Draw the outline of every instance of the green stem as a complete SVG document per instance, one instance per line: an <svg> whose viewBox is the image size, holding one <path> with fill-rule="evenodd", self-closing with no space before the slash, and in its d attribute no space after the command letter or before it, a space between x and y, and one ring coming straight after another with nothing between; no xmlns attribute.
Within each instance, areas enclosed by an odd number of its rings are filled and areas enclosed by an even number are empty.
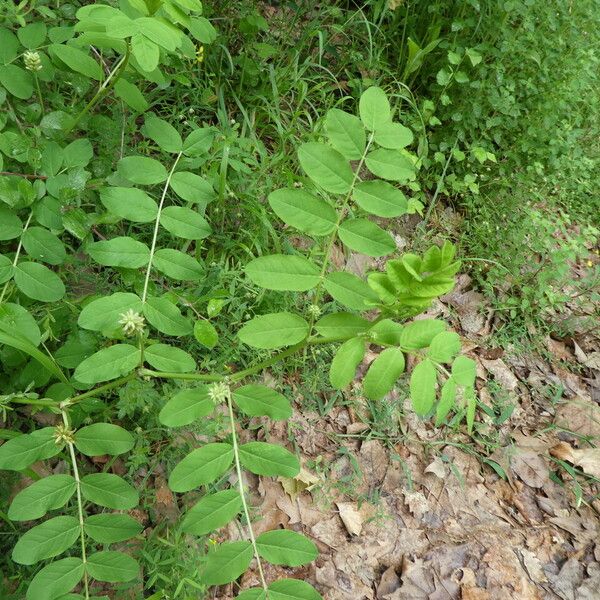
<svg viewBox="0 0 600 600"><path fill-rule="evenodd" d="M83 505L81 490L81 483L73 443L68 442L69 453L71 458L73 474L76 484L76 493L80 530L81 552L81 556L84 568L84 573L83 577L85 594L85 599L89 600L89 585L86 565L87 559L85 541L84 516ZM63 421L66 428L69 429L69 422L67 414L63 409L62 413Z"/></svg>
<svg viewBox="0 0 600 600"><path fill-rule="evenodd" d="M368 139L363 153L356 169L354 173L352 182L348 192L344 199L339 211L336 223L334 228L327 243L320 275L320 279L315 289L313 305L318 306L322 295L324 278L330 261L335 241L337 237L339 227L346 213L347 208L362 167L371 144L372 144L375 134L371 133ZM309 332L312 334L315 318L314 314L310 317L309 328Z"/></svg>
<svg viewBox="0 0 600 600"><path fill-rule="evenodd" d="M65 134L71 132L78 124L84 116L90 112L93 107L112 90L122 75L127 66L130 55L130 47L127 43L126 54L122 56L107 77L93 97L77 116L70 126L66 129Z"/></svg>
<svg viewBox="0 0 600 600"><path fill-rule="evenodd" d="M174 173L176 167L182 155L181 151L177 156L168 175L161 197L156 218L151 247L150 251L150 255L146 272L142 297L142 305L146 302L150 275L152 267L153 259L156 247L161 215L162 210L171 179Z"/></svg>
<svg viewBox="0 0 600 600"><path fill-rule="evenodd" d="M28 228L33 215L31 211L21 233L12 266L16 268L22 247L22 237ZM0 305L3 300L9 284L10 280L5 283L5 284L0 295Z"/></svg>
<svg viewBox="0 0 600 600"><path fill-rule="evenodd" d="M42 116L45 114L45 107L41 90L37 73L34 72L34 79L36 87L38 98L41 106Z"/></svg>
<svg viewBox="0 0 600 600"><path fill-rule="evenodd" d="M268 589L265 578L261 560L257 547L255 538L252 526L244 489L241 465L239 457L239 452L237 440L235 419L233 409L230 391L227 395L227 402L230 421L232 441L235 465L238 481L239 494L242 502L243 510L248 530L248 534L253 548L254 555L256 559L260 578L262 586L268 599Z"/></svg>
<svg viewBox="0 0 600 600"><path fill-rule="evenodd" d="M457 137L444 166L442 173L437 183L433 198L430 203L425 217L421 223L420 226L421 231L424 231L429 221L429 219L434 208L439 194L440 193L445 179L446 173L452 159L454 149L457 147L458 141L458 137Z"/></svg>
<svg viewBox="0 0 600 600"><path fill-rule="evenodd" d="M216 382L228 380L232 382L237 382L244 379L249 376L253 375L311 345L320 345L345 341L355 336L337 336L335 337L312 337L305 340L282 351L259 363L238 372L228 375L214 375L198 373L178 373L157 371L143 368L138 371L140 375L157 378L172 379L189 380L209 382Z"/></svg>
<svg viewBox="0 0 600 600"><path fill-rule="evenodd" d="M190 380L210 382L217 382L225 380L228 377L224 375L212 375L196 373L184 373L164 372L143 368L138 371L140 375L157 378L171 379Z"/></svg>
<svg viewBox="0 0 600 600"><path fill-rule="evenodd" d="M126 376L93 389L68 399L62 406L70 406L85 399L118 387L136 378L137 376L137 372L133 372Z"/></svg>

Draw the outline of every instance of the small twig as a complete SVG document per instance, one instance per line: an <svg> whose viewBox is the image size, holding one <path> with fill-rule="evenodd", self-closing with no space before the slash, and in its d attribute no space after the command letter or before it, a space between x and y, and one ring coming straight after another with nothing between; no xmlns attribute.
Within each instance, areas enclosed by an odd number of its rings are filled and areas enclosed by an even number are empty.
<svg viewBox="0 0 600 600"><path fill-rule="evenodd" d="M33 174L28 174L12 172L4 171L0 171L0 176L16 176L28 179L37 180L37 179L41 180L45 180L49 177L46 176Z"/></svg>

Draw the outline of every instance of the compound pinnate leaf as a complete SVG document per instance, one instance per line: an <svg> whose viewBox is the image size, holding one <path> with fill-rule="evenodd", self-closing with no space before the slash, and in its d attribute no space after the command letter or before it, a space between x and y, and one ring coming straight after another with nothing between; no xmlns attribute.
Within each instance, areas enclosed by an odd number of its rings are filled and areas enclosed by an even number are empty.
<svg viewBox="0 0 600 600"><path fill-rule="evenodd" d="M104 266L110 266L134 269L147 265L150 257L150 251L147 245L130 237L124 236L89 244L86 249L88 253L95 261Z"/></svg>
<svg viewBox="0 0 600 600"><path fill-rule="evenodd" d="M411 373L410 384L410 394L413 407L416 413L421 416L427 415L433 407L435 401L437 376L435 367L429 359L426 359L416 365Z"/></svg>
<svg viewBox="0 0 600 600"><path fill-rule="evenodd" d="M257 475L290 477L294 477L300 472L300 465L296 456L284 448L278 445L262 442L248 442L239 447L240 462L246 469Z"/></svg>
<svg viewBox="0 0 600 600"><path fill-rule="evenodd" d="M246 414L250 416L267 416L275 420L283 420L289 418L292 414L290 403L283 395L268 387L263 385L249 384L236 389L233 393L232 398L236 405Z"/></svg>
<svg viewBox="0 0 600 600"><path fill-rule="evenodd" d="M25 521L37 519L43 517L47 512L64 506L76 491L76 481L71 475L61 474L48 476L32 484L17 494L9 507L8 516L11 520L20 521Z"/></svg>
<svg viewBox="0 0 600 600"><path fill-rule="evenodd" d="M139 495L136 489L134 488L118 475L107 473L93 473L83 477L81 481L81 491L83 496L91 502L103 507L121 510L128 510L134 508L138 503L139 499Z"/></svg>
<svg viewBox="0 0 600 600"><path fill-rule="evenodd" d="M367 373L363 380L363 389L367 398L374 400L380 400L392 389L397 380L404 371L405 365L404 353L398 348L386 348L380 354L371 364Z"/></svg>
<svg viewBox="0 0 600 600"><path fill-rule="evenodd" d="M207 585L222 585L231 582L238 578L241 574L247 570L253 555L252 546L249 541L235 541L221 544L207 555L205 565L202 576L202 581Z"/></svg>
<svg viewBox="0 0 600 600"><path fill-rule="evenodd" d="M84 52L73 46L61 44L53 44L49 46L50 52L56 56L70 68L75 71L96 80L100 80L104 77L101 67L94 59Z"/></svg>
<svg viewBox="0 0 600 600"><path fill-rule="evenodd" d="M84 525L86 534L95 541L103 544L114 543L126 540L139 534L143 527L140 523L127 514L107 513L102 513L88 516L85 520Z"/></svg>
<svg viewBox="0 0 600 600"><path fill-rule="evenodd" d="M460 350L461 346L460 341L460 336L454 332L443 331L436 335L431 342L428 353L431 359L440 363L450 363L454 357Z"/></svg>
<svg viewBox="0 0 600 600"><path fill-rule="evenodd" d="M389 123L375 130L374 139L382 147L390 149L400 149L404 148L412 143L414 138L412 131L408 128L398 123Z"/></svg>
<svg viewBox="0 0 600 600"><path fill-rule="evenodd" d="M65 291L65 286L59 277L52 271L43 265L31 262L24 262L16 265L14 269L14 281L20 291L27 296L33 299L45 302L56 302L64 297Z"/></svg>
<svg viewBox="0 0 600 600"><path fill-rule="evenodd" d="M403 329L400 338L400 345L404 350L413 351L429 346L435 337L446 329L446 325L443 321L432 319L420 319L407 324Z"/></svg>
<svg viewBox="0 0 600 600"><path fill-rule="evenodd" d="M402 183L407 183L413 179L415 175L415 168L411 160L406 156L397 150L379 149L369 153L365 160L368 169L376 176L385 179Z"/></svg>
<svg viewBox="0 0 600 600"><path fill-rule="evenodd" d="M124 313L131 311L138 313L142 311L142 303L140 298L135 294L123 292L117 292L111 295L103 297L93 300L84 306L78 318L78 324L80 327L94 331L114 330L120 327L119 321Z"/></svg>
<svg viewBox="0 0 600 600"><path fill-rule="evenodd" d="M355 376L357 367L363 359L366 351L366 344L364 339L356 337L348 340L340 346L335 355L330 366L329 377L331 385L336 389L343 389L352 382Z"/></svg>
<svg viewBox="0 0 600 600"><path fill-rule="evenodd" d="M282 529L265 532L258 536L256 540L257 549L262 558L273 564L289 566L291 567L303 565L315 560L318 555L318 551L314 543L304 536L293 531Z"/></svg>
<svg viewBox="0 0 600 600"><path fill-rule="evenodd" d="M170 427L179 427L187 425L198 419L211 413L214 408L214 404L208 393L209 389L208 386L202 385L195 388L183 390L174 395L161 410L159 414L159 421L164 425Z"/></svg>
<svg viewBox="0 0 600 600"><path fill-rule="evenodd" d="M443 385L441 389L440 400L436 408L436 426L440 426L453 407L456 399L456 384L452 378L449 378Z"/></svg>
<svg viewBox="0 0 600 600"><path fill-rule="evenodd" d="M140 359L140 350L132 345L126 344L115 344L115 345L102 349L80 363L75 370L74 375L75 379L83 383L91 385L102 382L111 380L127 374L133 370L139 363Z"/></svg>
<svg viewBox="0 0 600 600"><path fill-rule="evenodd" d="M316 286L320 279L320 269L313 263L301 256L275 254L257 258L251 261L245 268L246 273L253 283L267 289L282 291L306 291Z"/></svg>
<svg viewBox="0 0 600 600"><path fill-rule="evenodd" d="M303 580L293 579L282 579L272 583L268 586L269 594L269 600L323 600L320 594L309 584Z"/></svg>
<svg viewBox="0 0 600 600"><path fill-rule="evenodd" d="M149 323L159 331L168 335L176 336L189 335L192 331L192 326L190 322L183 317L178 307L166 298L148 297L143 307L143 313Z"/></svg>
<svg viewBox="0 0 600 600"><path fill-rule="evenodd" d="M187 373L195 370L196 366L193 357L183 350L166 344L157 343L152 345L145 349L144 354L144 360L156 369L163 371L179 373Z"/></svg>
<svg viewBox="0 0 600 600"><path fill-rule="evenodd" d="M379 180L367 181L358 183L353 191L353 198L362 209L374 215L387 218L400 216L406 213L408 205L407 199L403 192L399 190L387 182Z"/></svg>
<svg viewBox="0 0 600 600"><path fill-rule="evenodd" d="M205 496L187 512L182 523L182 530L187 533L195 535L205 535L224 526L232 520L242 510L242 503L241 498L237 490L230 489Z"/></svg>
<svg viewBox="0 0 600 600"><path fill-rule="evenodd" d="M215 480L229 469L233 461L233 449L230 444L222 443L210 443L191 452L176 465L169 478L169 487L176 492L186 492L197 487L211 482Z"/></svg>
<svg viewBox="0 0 600 600"><path fill-rule="evenodd" d="M156 251L153 261L153 265L160 271L169 277L177 280L186 281L199 281L204 275L204 270L201 264L191 256L178 250L165 248Z"/></svg>
<svg viewBox="0 0 600 600"><path fill-rule="evenodd" d="M58 265L63 263L66 257L66 251L64 245L58 237L46 229L41 227L29 227L23 234L21 239L24 249L31 258L53 265Z"/></svg>
<svg viewBox="0 0 600 600"><path fill-rule="evenodd" d="M156 160L148 157L138 156L129 156L121 159L117 166L117 171L120 176L135 184L146 185L151 185L164 182L167 178L167 172L164 166Z"/></svg>
<svg viewBox="0 0 600 600"><path fill-rule="evenodd" d="M22 234L23 226L21 219L11 210L4 206L0 206L0 241L8 240L16 238Z"/></svg>
<svg viewBox="0 0 600 600"><path fill-rule="evenodd" d="M18 98L26 100L32 96L34 88L34 81L31 73L13 64L0 65L0 82L9 93Z"/></svg>
<svg viewBox="0 0 600 600"><path fill-rule="evenodd" d="M183 151L186 156L196 156L207 153L210 149L216 134L216 129L213 127L201 127L190 133L183 143Z"/></svg>
<svg viewBox="0 0 600 600"><path fill-rule="evenodd" d="M30 434L23 434L8 440L0 446L0 469L19 471L26 468L35 462L49 458L59 453L64 445L57 444L54 436L55 430L52 426L35 431Z"/></svg>
<svg viewBox="0 0 600 600"><path fill-rule="evenodd" d="M29 311L20 305L12 303L4 302L0 307L0 328L6 331L10 331L14 334L19 334L36 347L41 343L41 331L36 321Z"/></svg>
<svg viewBox="0 0 600 600"><path fill-rule="evenodd" d="M238 332L238 336L242 342L257 348L268 349L274 349L292 345L301 342L308 335L309 329L308 323L302 317L286 312L280 312L254 317Z"/></svg>
<svg viewBox="0 0 600 600"><path fill-rule="evenodd" d="M206 220L202 216L192 209L185 207L170 206L164 209L161 214L160 223L164 228L172 234L183 239L198 240L206 238L212 231L210 226Z"/></svg>
<svg viewBox="0 0 600 600"><path fill-rule="evenodd" d="M4 283L12 278L14 269L13 266L12 261L8 258L6 256L0 255L0 284Z"/></svg>
<svg viewBox="0 0 600 600"><path fill-rule="evenodd" d="M79 429L75 434L74 439L76 448L81 452L87 456L95 456L110 455L115 456L127 452L133 448L135 442L133 436L126 430L121 427L112 424L102 423L96 423Z"/></svg>
<svg viewBox="0 0 600 600"><path fill-rule="evenodd" d="M143 135L151 139L163 150L167 152L176 153L181 151L183 146L183 142L181 137L177 130L168 122L153 115L146 116L144 124L141 130Z"/></svg>
<svg viewBox="0 0 600 600"><path fill-rule="evenodd" d="M327 145L315 142L309 142L300 146L298 153L300 164L311 180L326 191L337 194L343 194L349 191L354 180L354 176L348 162L342 154Z"/></svg>
<svg viewBox="0 0 600 600"><path fill-rule="evenodd" d="M340 312L327 315L319 319L314 326L317 332L324 337L349 337L357 335L364 332L370 327L371 323L367 320L357 315L350 313Z"/></svg>
<svg viewBox="0 0 600 600"><path fill-rule="evenodd" d="M360 117L365 127L370 131L375 131L380 128L388 126L391 121L391 111L388 99L384 91L380 87L373 86L364 91L359 100L359 111Z"/></svg>
<svg viewBox="0 0 600 600"><path fill-rule="evenodd" d="M158 213L158 206L155 200L142 190L136 188L118 187L107 187L100 190L100 200L108 211L115 216L134 222L145 223L154 221Z"/></svg>
<svg viewBox="0 0 600 600"><path fill-rule="evenodd" d="M80 529L78 520L71 516L59 516L48 520L30 529L19 539L12 552L12 558L15 562L25 565L31 565L42 560L59 555L72 546L79 537Z"/></svg>
<svg viewBox="0 0 600 600"><path fill-rule="evenodd" d="M160 56L159 46L140 33L137 33L131 37L131 47L132 53L142 71L149 73L155 70L158 65Z"/></svg>
<svg viewBox="0 0 600 600"><path fill-rule="evenodd" d="M338 234L342 242L352 250L374 257L381 257L389 254L396 249L396 244L390 234L378 226L367 219L357 218L345 220L340 226Z"/></svg>
<svg viewBox="0 0 600 600"><path fill-rule="evenodd" d="M358 117L341 110L333 108L329 110L326 115L325 122L326 131L332 146L344 156L347 160L358 160L362 157L366 144L366 137L365 130L361 121Z"/></svg>
<svg viewBox="0 0 600 600"><path fill-rule="evenodd" d="M204 346L210 349L214 348L218 342L218 333L214 326L209 321L199 320L194 325L194 336L197 341Z"/></svg>
<svg viewBox="0 0 600 600"><path fill-rule="evenodd" d="M26 600L54 600L67 593L73 589L81 579L84 573L84 563L79 557L68 557L48 564L37 573L32 580L27 590L26 596Z"/></svg>
<svg viewBox="0 0 600 600"><path fill-rule="evenodd" d="M324 281L324 286L328 293L338 302L348 308L355 310L365 310L369 305L376 304L379 300L378 296L369 286L366 282L359 277L349 272L334 272L327 275Z"/></svg>
<svg viewBox="0 0 600 600"><path fill-rule="evenodd" d="M170 185L177 195L186 201L196 203L203 207L216 198L216 194L212 185L205 179L190 172L183 171L174 173L170 181Z"/></svg>
<svg viewBox="0 0 600 600"><path fill-rule="evenodd" d="M454 360L451 371L453 378L457 384L467 387L473 386L476 378L476 364L472 359L461 355Z"/></svg>
<svg viewBox="0 0 600 600"><path fill-rule="evenodd" d="M140 567L135 559L125 553L114 551L102 551L91 554L87 559L86 570L90 576L99 581L116 583L117 582L126 582L135 579L139 574Z"/></svg>
<svg viewBox="0 0 600 600"><path fill-rule="evenodd" d="M269 203L274 212L287 224L307 234L318 236L326 235L332 232L337 222L337 215L335 209L325 201L301 189L289 188L283 188L270 193L268 197Z"/></svg>

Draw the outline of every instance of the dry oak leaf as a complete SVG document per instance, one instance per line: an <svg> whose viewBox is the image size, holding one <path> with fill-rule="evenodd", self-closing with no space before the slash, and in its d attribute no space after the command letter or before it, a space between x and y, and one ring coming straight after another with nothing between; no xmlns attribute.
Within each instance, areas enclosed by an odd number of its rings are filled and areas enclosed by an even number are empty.
<svg viewBox="0 0 600 600"><path fill-rule="evenodd" d="M544 460L536 453L532 451L524 451L512 456L510 462L512 471L527 485L534 488L541 488L549 478L548 468Z"/></svg>
<svg viewBox="0 0 600 600"><path fill-rule="evenodd" d="M363 524L363 516L353 503L347 502L336 502L339 512L340 517L347 531L352 535L358 536L361 533Z"/></svg>
<svg viewBox="0 0 600 600"><path fill-rule="evenodd" d="M578 449L574 449L568 444L564 442L560 442L550 449L550 454L555 457L561 460L567 461L581 468L586 474L591 475L600 479L600 448Z"/></svg>

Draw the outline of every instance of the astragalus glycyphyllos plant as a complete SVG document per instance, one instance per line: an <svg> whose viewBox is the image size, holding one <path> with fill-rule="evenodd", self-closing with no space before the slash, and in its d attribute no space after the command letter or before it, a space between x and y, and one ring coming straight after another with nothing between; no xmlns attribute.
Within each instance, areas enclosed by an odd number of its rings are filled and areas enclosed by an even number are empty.
<svg viewBox="0 0 600 600"><path fill-rule="evenodd" d="M0 446L0 468L20 470L60 454L69 460L71 473L45 476L17 495L8 511L10 518L30 521L60 509L68 514L54 516L31 528L16 544L12 558L21 564L31 564L69 552L69 556L47 563L30 582L27 599L90 598L95 581L122 582L139 578L139 565L125 552L105 549L106 544L119 543L139 533L141 527L125 513L104 512L102 508L124 512L136 506L139 493L121 477L107 472L80 475L82 456L120 455L133 448L132 434L117 425L102 422L75 428L71 416L80 404L92 397L98 398L137 378L191 381L194 385L175 394L160 411L159 422L168 427L183 427L210 416L220 404L229 418L226 434L193 450L174 467L167 480L172 491L181 494L219 482L233 482L231 487L206 493L185 515L180 525L182 532L202 537L240 518L240 539L210 546L202 566L201 583L208 587L236 581L254 562L261 586L239 592L242 600L309 600L321 597L309 583L295 579L268 580L263 562L294 567L309 563L318 555L314 543L297 532L280 529L255 535L244 483L243 470L262 476L295 477L301 469L298 457L285 447L261 441L239 442L240 415L285 420L292 414L290 403L281 393L258 382L256 377L267 368L310 345L339 344L329 372L332 386L341 389L349 385L369 346L378 353L363 380L363 394L377 401L385 396L404 372L406 352L418 358L409 381L414 410L423 417L433 415L440 425L453 409L472 427L475 412L474 363L461 355L458 335L448 331L444 322L433 319L406 321L424 311L434 298L452 289L458 266L451 243L431 248L422 256L407 254L386 263L385 272L372 274L366 279L330 268L333 249L340 242L348 249L380 258L395 252L394 239L369 217L393 218L407 213L408 201L400 187L417 178L416 157L405 149L412 143L412 131L392 120L390 104L383 90L372 86L360 98L359 117L334 108L325 117L327 142L309 142L298 147L299 162L308 177L303 188L278 189L268 196L271 208L285 223L316 240L310 252L260 256L246 265L245 274L252 283L270 290L306 293L310 301L307 315L283 312L255 316L238 331L239 341L254 349L280 351L242 371L232 372L225 366L213 373L198 373L194 357L180 347L188 339L215 346L215 331L206 320L197 320L169 288L172 282L201 282L206 274L200 260L203 241L213 232L203 212L215 193L209 182L185 167L208 151L216 131L210 127L196 129L184 138L169 122L148 114L140 132L171 158L167 165L149 156L125 156L97 194L103 213L96 225L122 223L121 235L84 235L82 246L100 275L121 274L124 290L86 300L76 319L82 334L94 333L92 345L67 341L54 356L47 351L35 319L22 303L61 302L66 291L60 276L37 261L66 254L61 238L50 231L43 234L49 241L32 244L28 234L37 204L12 207L14 238L19 240L13 260L8 262L1 305L0 342L30 357L36 392L11 395L4 404L7 409L26 404L61 415L61 424L17 436ZM325 295L346 309L321 315ZM135 233L144 224L150 225L147 238ZM20 210L30 211L23 227ZM36 261L22 261L23 250Z"/></svg>

